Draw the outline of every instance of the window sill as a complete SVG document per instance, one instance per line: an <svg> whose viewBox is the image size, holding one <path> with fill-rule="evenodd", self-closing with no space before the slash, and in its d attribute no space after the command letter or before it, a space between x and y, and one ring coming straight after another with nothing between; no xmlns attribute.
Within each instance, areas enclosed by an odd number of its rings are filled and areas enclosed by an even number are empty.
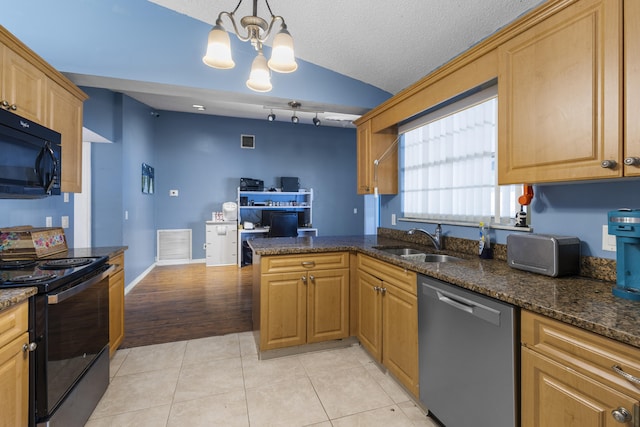
<svg viewBox="0 0 640 427"><path fill-rule="evenodd" d="M424 223L435 224L450 225L468 227L477 228L479 223L474 223L461 221L449 220L423 219L411 218L398 218L398 221L403 222ZM526 227L517 227L513 225L492 223L488 225L490 228L495 230L497 229L502 230L522 232L533 232L533 227L530 225Z"/></svg>

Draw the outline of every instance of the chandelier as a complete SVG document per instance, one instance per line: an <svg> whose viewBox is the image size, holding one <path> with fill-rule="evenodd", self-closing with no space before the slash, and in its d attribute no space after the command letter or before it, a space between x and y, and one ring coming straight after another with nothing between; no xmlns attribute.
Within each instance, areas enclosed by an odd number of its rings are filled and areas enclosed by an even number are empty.
<svg viewBox="0 0 640 427"><path fill-rule="evenodd" d="M293 47L293 40L282 17L273 15L268 0L264 0L270 15L270 23L257 15L257 6L258 0L253 0L253 15L242 17L239 22L244 32L240 31L236 23L235 14L243 1L241 0L231 13L223 11L219 14L215 26L209 31L207 50L202 62L211 67L221 69L228 69L233 68L235 64L232 58L229 34L222 25L222 19L224 15L230 19L237 37L243 42L250 41L258 53L253 61L249 77L246 83L247 87L258 92L268 92L273 88L270 79L270 70L282 73L290 73L297 69ZM263 54L263 44L268 38L276 21L281 21L281 26L273 41L271 58L267 61Z"/></svg>

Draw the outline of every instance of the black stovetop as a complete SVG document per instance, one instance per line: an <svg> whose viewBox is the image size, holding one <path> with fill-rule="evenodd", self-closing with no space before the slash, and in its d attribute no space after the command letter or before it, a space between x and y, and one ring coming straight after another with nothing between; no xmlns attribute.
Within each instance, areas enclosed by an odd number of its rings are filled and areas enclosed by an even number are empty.
<svg viewBox="0 0 640 427"><path fill-rule="evenodd" d="M56 289L95 271L107 262L108 257L89 257L85 258L70 258L48 259L0 260L0 289L6 288L27 287L34 286L38 288L39 293Z"/></svg>

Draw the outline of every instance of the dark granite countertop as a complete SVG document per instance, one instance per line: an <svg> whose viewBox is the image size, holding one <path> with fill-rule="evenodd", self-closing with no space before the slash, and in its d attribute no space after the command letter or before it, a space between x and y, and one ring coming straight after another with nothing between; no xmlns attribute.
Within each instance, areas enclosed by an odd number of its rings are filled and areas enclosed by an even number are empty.
<svg viewBox="0 0 640 427"><path fill-rule="evenodd" d="M75 257L89 257L112 256L127 249L127 246L115 246L113 247L77 248L73 248L63 252L57 253L46 258L51 259ZM24 288L20 288L4 289L0 290L0 311L10 307L23 301L36 293L37 289L34 287L28 287Z"/></svg>
<svg viewBox="0 0 640 427"><path fill-rule="evenodd" d="M0 290L0 312L22 302L26 300L37 292L37 288L33 287L28 287L24 288L16 288L10 289Z"/></svg>
<svg viewBox="0 0 640 427"><path fill-rule="evenodd" d="M534 312L539 313L630 345L640 348L640 303L612 296L611 290L614 284L610 282L574 276L555 278L513 269L504 260L494 259L488 260L480 259L476 256L445 251L440 252L461 257L462 261L443 263L432 263L416 262L378 250L374 246L391 246L414 247L430 252L436 252L432 247L420 247L403 241L381 236L368 235L362 236L311 237L254 239L248 242L256 254L261 256L340 251L359 252L393 264L497 299Z"/></svg>

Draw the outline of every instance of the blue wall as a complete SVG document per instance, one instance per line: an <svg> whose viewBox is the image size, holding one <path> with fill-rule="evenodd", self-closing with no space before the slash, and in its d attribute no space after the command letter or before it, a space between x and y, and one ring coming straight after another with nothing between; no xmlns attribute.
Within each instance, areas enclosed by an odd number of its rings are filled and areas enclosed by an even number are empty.
<svg viewBox="0 0 640 427"><path fill-rule="evenodd" d="M615 259L615 252L602 251L602 226L607 224L607 212L623 207L640 208L640 180L631 178L614 181L599 181L570 184L538 185L534 186L535 196L531 206L532 227L535 233L575 236L582 240L581 249L583 255ZM412 222L400 222L395 226L391 226L391 214L394 213L401 218L401 196L381 196L381 226L406 230L418 226L430 231L436 227ZM476 239L478 235L477 228L443 225L443 232L449 236L472 239ZM512 231L492 230L492 236L499 243L506 243L506 237Z"/></svg>
<svg viewBox="0 0 640 427"><path fill-rule="evenodd" d="M69 202L65 203L63 200L63 195L55 196L50 196L42 199L26 200L20 200L0 199L0 228L12 226L25 225L31 225L35 227L44 227L46 224L45 219L48 215L52 217L52 226L57 227L61 227L61 216L69 216L70 227L65 229L65 235L69 246L73 246L73 217L74 211L73 194L69 194Z"/></svg>
<svg viewBox="0 0 640 427"><path fill-rule="evenodd" d="M204 258L203 245L205 241L204 222L211 219L212 211L222 211L222 203L236 200L240 177L262 179L267 187L279 187L279 178L283 176L298 176L302 187L314 189L313 224L321 235L338 235L361 234L364 226L363 198L356 195L355 161L356 157L355 129L349 129L257 120L250 120L182 113L164 112L157 118L148 118L156 124L156 165L156 225L158 229L191 228L193 234L193 258ZM240 148L240 134L255 135L255 149ZM179 191L179 197L169 197L171 188ZM355 207L359 213L352 213Z"/></svg>

